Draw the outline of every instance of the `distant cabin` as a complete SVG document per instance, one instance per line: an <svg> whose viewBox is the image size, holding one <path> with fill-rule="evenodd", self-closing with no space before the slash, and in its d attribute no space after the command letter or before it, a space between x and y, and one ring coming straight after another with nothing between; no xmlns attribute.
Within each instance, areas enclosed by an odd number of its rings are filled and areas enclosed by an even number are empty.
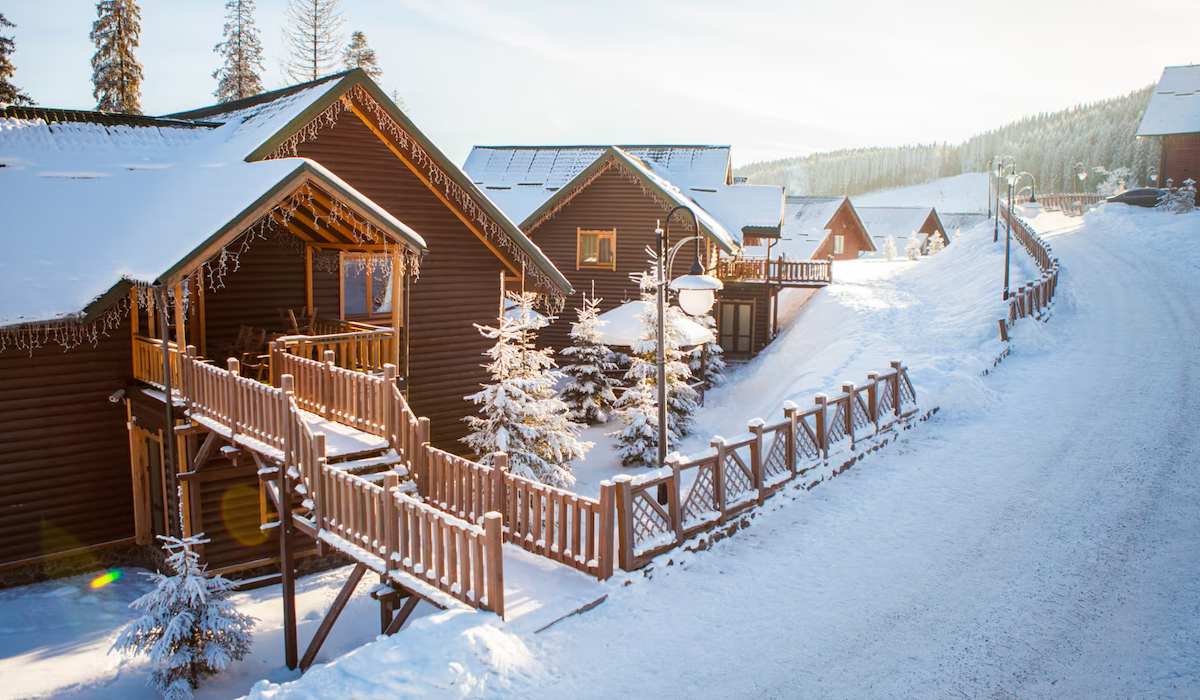
<svg viewBox="0 0 1200 700"><path fill-rule="evenodd" d="M851 200L846 197L789 196L786 200L781 237L776 241L769 241L753 250L755 254L763 254L772 259L781 256L790 260L855 260L863 253L875 252L877 248Z"/></svg>
<svg viewBox="0 0 1200 700"><path fill-rule="evenodd" d="M928 253L933 236L939 236L945 246L951 242L942 220L934 207L879 207L857 206L856 210L877 249L883 252L888 236L895 240L897 254L902 257L911 236L918 236L921 241L921 254Z"/></svg>
<svg viewBox="0 0 1200 700"><path fill-rule="evenodd" d="M1200 64L1166 67L1152 95L1137 132L1138 137L1158 138L1161 142L1158 185L1163 187L1169 178L1178 187L1188 178L1200 182Z"/></svg>

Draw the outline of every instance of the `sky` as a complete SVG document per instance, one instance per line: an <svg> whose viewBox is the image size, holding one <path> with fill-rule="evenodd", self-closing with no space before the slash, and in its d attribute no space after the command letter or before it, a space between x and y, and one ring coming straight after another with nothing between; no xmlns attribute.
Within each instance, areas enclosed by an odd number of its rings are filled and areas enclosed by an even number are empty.
<svg viewBox="0 0 1200 700"><path fill-rule="evenodd" d="M735 165L838 148L940 141L957 142L1022 116L1122 94L1156 81L1163 66L1200 62L1200 18L1192 0L1143 0L1132 9L1126 0L973 2L912 0L683 2L535 0L488 2L474 0L341 0L345 34L361 28L379 56L385 90L399 94L410 117L455 161L461 163L473 144L662 143L732 144ZM212 102L224 10L222 0L142 0L143 112L161 115ZM1 11L14 23L16 84L42 105L90 109L93 0L8 0ZM265 49L267 88L284 86L286 0L258 0L257 18Z"/></svg>

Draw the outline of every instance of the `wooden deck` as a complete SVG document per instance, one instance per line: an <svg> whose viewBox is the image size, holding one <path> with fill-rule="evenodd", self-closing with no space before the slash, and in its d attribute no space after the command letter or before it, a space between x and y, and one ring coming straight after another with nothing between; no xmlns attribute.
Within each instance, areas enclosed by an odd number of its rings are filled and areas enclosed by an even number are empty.
<svg viewBox="0 0 1200 700"><path fill-rule="evenodd" d="M807 287L814 288L827 286L832 280L832 263L828 260L804 260L794 261L781 258L751 257L741 257L733 259L721 259L717 267L717 275L723 282L758 283L789 287Z"/></svg>

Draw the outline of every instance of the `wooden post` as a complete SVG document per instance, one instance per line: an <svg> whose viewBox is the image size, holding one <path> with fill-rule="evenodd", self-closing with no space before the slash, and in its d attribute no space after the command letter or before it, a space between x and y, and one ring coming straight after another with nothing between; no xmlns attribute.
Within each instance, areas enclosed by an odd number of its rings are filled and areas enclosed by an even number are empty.
<svg viewBox="0 0 1200 700"><path fill-rule="evenodd" d="M313 437L317 463L313 465L310 488L316 492L313 494L315 527L319 530L325 527L325 515L328 511L328 500L324 483L324 470L326 458L326 435L322 433L315 433ZM290 391L284 395L290 397Z"/></svg>
<svg viewBox="0 0 1200 700"><path fill-rule="evenodd" d="M321 400L322 414L325 419L331 419L333 412L334 395L333 386L333 380L336 355L333 350L325 350L322 357L324 364L322 375Z"/></svg>
<svg viewBox="0 0 1200 700"><path fill-rule="evenodd" d="M312 246L307 243L304 245L305 259L305 283L306 315L310 320L315 316L314 307L314 290L313 259L314 255Z"/></svg>
<svg viewBox="0 0 1200 700"><path fill-rule="evenodd" d="M817 448L823 460L828 458L828 428L827 424L828 416L828 410L827 406L828 398L825 394L818 394L814 396L814 401L818 408L815 414L815 419Z"/></svg>
<svg viewBox="0 0 1200 700"><path fill-rule="evenodd" d="M613 573L613 561L614 557L613 544L614 511L615 503L615 487L612 481L604 480L600 482L599 518L598 567L596 574L599 580L605 580L611 577Z"/></svg>
<svg viewBox="0 0 1200 700"><path fill-rule="evenodd" d="M508 467L508 455L503 452L493 452L491 458L492 467L491 502L485 505L487 509L501 514L501 524L510 524L510 515L507 510L507 500L506 487Z"/></svg>
<svg viewBox="0 0 1200 700"><path fill-rule="evenodd" d="M794 478L797 473L798 457L798 444L796 439L798 406L789 400L784 403L784 414L789 424L786 439L786 456L788 468Z"/></svg>
<svg viewBox="0 0 1200 700"><path fill-rule="evenodd" d="M430 445L430 420L426 417L419 417L417 420L417 443L418 447L417 452L412 461L419 474L423 474L426 479L428 479L428 449Z"/></svg>
<svg viewBox="0 0 1200 700"><path fill-rule="evenodd" d="M397 407L393 398L396 385L396 365L391 363L384 363L383 368L384 379L383 416L384 432L390 446L399 454L401 450L400 430L396 427L399 423L399 417L395 415Z"/></svg>
<svg viewBox="0 0 1200 700"><path fill-rule="evenodd" d="M903 365L901 361L897 360L893 360L889 364L895 371L891 379L891 384L894 414L898 417L901 415L901 395L900 388L901 374L903 370Z"/></svg>
<svg viewBox="0 0 1200 700"><path fill-rule="evenodd" d="M503 578L502 517L499 513L492 511L484 514L483 519L487 585L488 607L503 619L504 615L504 583Z"/></svg>
<svg viewBox="0 0 1200 700"><path fill-rule="evenodd" d="M196 271L195 278L195 296L197 307L197 326L200 351L201 355L206 355L207 351L206 336L207 336L206 321L206 308L203 278L203 273L202 268Z"/></svg>
<svg viewBox="0 0 1200 700"><path fill-rule="evenodd" d="M182 281L175 283L174 292L174 319L176 334L176 348L182 348L186 346L186 318L184 310L183 286Z"/></svg>
<svg viewBox="0 0 1200 700"><path fill-rule="evenodd" d="M392 555L399 551L398 525L398 515L395 500L395 490L399 484L399 477L396 473L392 472L386 475L384 479L383 514L385 521L384 531L385 535L385 550L384 555L385 569L392 567Z"/></svg>
<svg viewBox="0 0 1200 700"><path fill-rule="evenodd" d="M402 297L403 288L401 276L403 265L401 254L394 249L391 256L391 322L393 332L391 346L391 356L385 360L399 366L401 361L399 335L404 322L402 314Z"/></svg>
<svg viewBox="0 0 1200 700"><path fill-rule="evenodd" d="M632 495L631 484L633 477L627 474L620 474L614 478L615 494L615 511L617 518L617 528L618 536L617 545L619 566L626 571L634 571L633 551L632 512Z"/></svg>
<svg viewBox="0 0 1200 700"><path fill-rule="evenodd" d="M754 440L750 443L751 467L752 482L756 492L756 502L761 505L765 498L764 469L762 454L764 421L758 417L748 422L748 431L754 435Z"/></svg>
<svg viewBox="0 0 1200 700"><path fill-rule="evenodd" d="M667 499L667 511L671 526L674 532L676 544L682 543L683 539L682 517L679 490L679 478L680 470L679 463L682 459L676 454L668 455L667 465L671 467L672 472L670 480L666 485Z"/></svg>
<svg viewBox="0 0 1200 700"><path fill-rule="evenodd" d="M301 672L305 671L310 667L322 645L366 571L366 565L358 562L335 598L328 612L322 620L309 644L299 664Z"/></svg>
<svg viewBox="0 0 1200 700"><path fill-rule="evenodd" d="M726 454L724 438L715 437L710 440L710 446L716 450L713 472L714 495L715 505L723 521L726 513L726 505L725 475L724 471Z"/></svg>
<svg viewBox="0 0 1200 700"><path fill-rule="evenodd" d="M844 423L845 431L850 440L851 449L854 449L857 441L857 437L855 433L854 422L853 418L856 400L856 386L852 383L847 382L842 384L841 390L847 397L845 400Z"/></svg>
<svg viewBox="0 0 1200 700"><path fill-rule="evenodd" d="M235 358L227 358L227 365L228 373L226 384L228 415L230 430L230 440L232 444L237 433L237 425L241 412L241 407L239 403L239 394L237 384L237 380L240 374L240 362Z"/></svg>
<svg viewBox="0 0 1200 700"><path fill-rule="evenodd" d="M291 509L291 498L290 483L287 476L287 458L278 468L277 483L279 495L277 511L279 520L278 531L280 550L280 563L283 612L283 626L285 663L289 669L296 669L298 662L298 651L295 596L294 568L292 559L291 538L293 527Z"/></svg>
<svg viewBox="0 0 1200 700"><path fill-rule="evenodd" d="M878 372L873 371L868 373L868 413L878 432L879 426L878 408L879 404L878 399Z"/></svg>
<svg viewBox="0 0 1200 700"><path fill-rule="evenodd" d="M1003 342L1009 342L1008 328L1006 319L999 319L998 324L999 322L1000 340Z"/></svg>

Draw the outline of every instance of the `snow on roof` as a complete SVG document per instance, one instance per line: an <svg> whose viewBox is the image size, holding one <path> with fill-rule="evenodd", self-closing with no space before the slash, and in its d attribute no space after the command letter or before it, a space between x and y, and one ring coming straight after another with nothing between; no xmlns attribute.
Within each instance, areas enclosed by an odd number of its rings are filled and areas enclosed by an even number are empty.
<svg viewBox="0 0 1200 700"><path fill-rule="evenodd" d="M643 334L642 319L647 310L649 303L642 300L634 300L598 315L601 342L609 346L632 347ZM714 340L712 331L684 316L678 320L678 328L682 335L682 345L687 348Z"/></svg>
<svg viewBox="0 0 1200 700"><path fill-rule="evenodd" d="M828 225L846 197L829 197L787 196L784 207L784 216L780 239L771 248L772 255L781 255L789 259L798 260L811 259L827 234ZM764 245L745 249L746 255L763 255L767 249Z"/></svg>
<svg viewBox="0 0 1200 700"><path fill-rule="evenodd" d="M1145 136L1190 133L1200 133L1200 63L1191 65L1169 66L1165 68L1147 107L1137 132L1137 136Z"/></svg>
<svg viewBox="0 0 1200 700"><path fill-rule="evenodd" d="M336 191L353 200L418 247L425 247L420 236L321 166L306 159L293 158L254 162L243 161L245 144L254 139L244 127L253 121L257 132L269 118L258 111L216 129L137 127L77 122L51 125L42 120L0 119L0 207L5 219L6 255L0 257L0 326L74 316L122 279L152 282L283 182L303 170L312 174ZM273 119L288 112L276 110Z"/></svg>
<svg viewBox="0 0 1200 700"><path fill-rule="evenodd" d="M612 150L629 165L631 169L645 177L678 206L683 206L694 212L702 227L728 252L734 252L741 243L740 228L736 235L727 230L717 219L702 206L693 200L678 187L665 178L665 173L660 172L656 166L634 157L620 148L614 147Z"/></svg>
<svg viewBox="0 0 1200 700"><path fill-rule="evenodd" d="M888 236L893 237L899 249L903 250L909 236L918 231L932 212L932 207L863 207L855 206L856 210L875 246L881 250Z"/></svg>
<svg viewBox="0 0 1200 700"><path fill-rule="evenodd" d="M742 235L777 236L780 232L784 209L784 190L783 186L738 184L709 187L692 186L686 189L686 194L707 210L731 232L741 241Z"/></svg>

